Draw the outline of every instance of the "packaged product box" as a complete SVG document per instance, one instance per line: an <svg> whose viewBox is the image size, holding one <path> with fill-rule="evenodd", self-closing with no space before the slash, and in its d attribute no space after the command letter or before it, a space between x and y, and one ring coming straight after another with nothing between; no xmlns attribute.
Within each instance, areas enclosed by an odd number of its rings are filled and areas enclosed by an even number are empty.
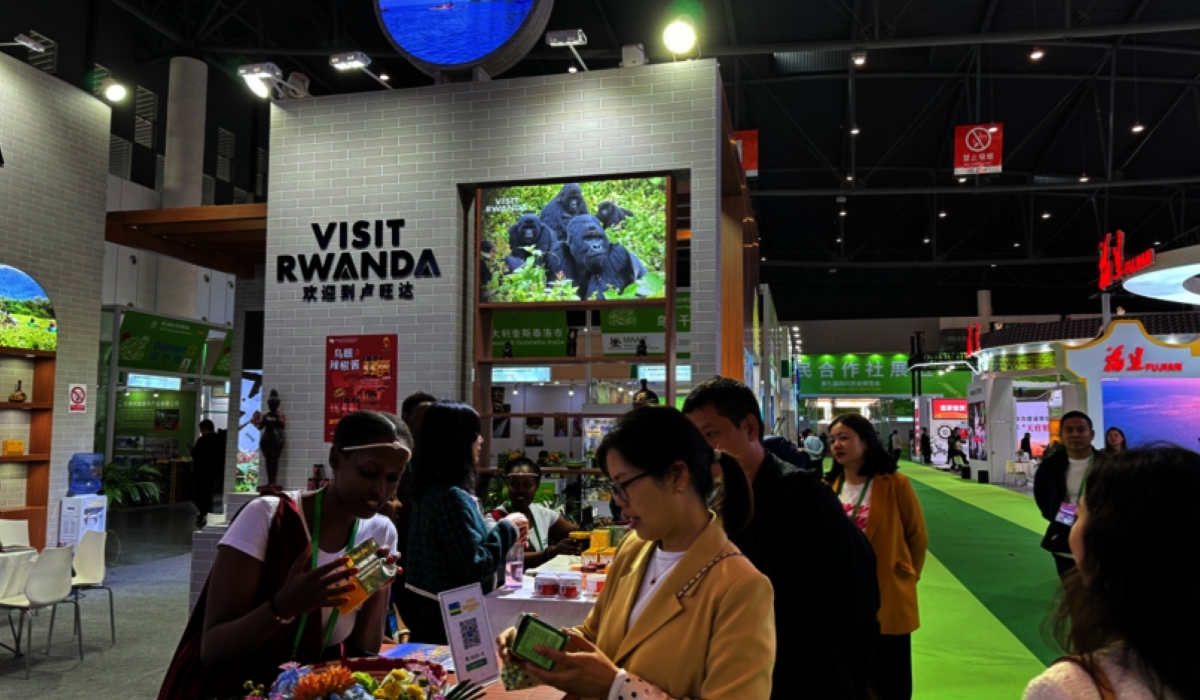
<svg viewBox="0 0 1200 700"><path fill-rule="evenodd" d="M337 608L342 615L350 614L373 594L392 580L396 573L396 567L387 564L377 554L379 546L372 537L353 549L346 555L347 567L358 567L358 572L348 580L356 587L346 594L347 602Z"/></svg>
<svg viewBox="0 0 1200 700"><path fill-rule="evenodd" d="M4 440L2 443L2 452L4 456L23 456L25 453L25 440Z"/></svg>
<svg viewBox="0 0 1200 700"><path fill-rule="evenodd" d="M590 549L597 550L602 550L610 546L610 534L609 530L602 528L597 528L590 533Z"/></svg>

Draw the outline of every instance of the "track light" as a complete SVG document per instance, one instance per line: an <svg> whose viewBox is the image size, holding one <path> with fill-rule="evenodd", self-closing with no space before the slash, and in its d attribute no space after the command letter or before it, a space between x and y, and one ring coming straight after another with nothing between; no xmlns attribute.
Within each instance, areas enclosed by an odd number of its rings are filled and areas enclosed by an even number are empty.
<svg viewBox="0 0 1200 700"><path fill-rule="evenodd" d="M25 47L31 51L38 53L44 53L46 49L41 43L24 34L18 34L14 39L15 42Z"/></svg>
<svg viewBox="0 0 1200 700"><path fill-rule="evenodd" d="M572 74L574 74L578 72L578 68L573 64L571 64L568 68L568 72Z"/></svg>
<svg viewBox="0 0 1200 700"><path fill-rule="evenodd" d="M867 52L863 49L856 49L850 55L855 66L860 67L865 65L867 58Z"/></svg>
<svg viewBox="0 0 1200 700"><path fill-rule="evenodd" d="M1089 177L1087 176L1086 172L1083 172L1079 178L1079 182L1081 183L1085 183L1089 181Z"/></svg>
<svg viewBox="0 0 1200 700"><path fill-rule="evenodd" d="M855 136L859 135L860 131L859 127L855 124L851 126L850 133L850 134Z"/></svg>
<svg viewBox="0 0 1200 700"><path fill-rule="evenodd" d="M106 78L101 85L102 93L107 100L111 102L118 102L124 99L127 95L127 89L121 84L110 78Z"/></svg>
<svg viewBox="0 0 1200 700"><path fill-rule="evenodd" d="M687 54L695 47L697 39L695 30L690 19L686 17L680 17L665 28L663 36L663 40L666 47L672 54Z"/></svg>
<svg viewBox="0 0 1200 700"><path fill-rule="evenodd" d="M1138 120L1131 128L1132 133L1140 133L1144 131L1144 125Z"/></svg>
<svg viewBox="0 0 1200 700"><path fill-rule="evenodd" d="M1047 210L1042 213L1041 218L1045 220L1046 219L1050 219L1051 217L1051 213Z"/></svg>
<svg viewBox="0 0 1200 700"><path fill-rule="evenodd" d="M940 218L946 218L947 214L944 210L940 210L938 216Z"/></svg>
<svg viewBox="0 0 1200 700"><path fill-rule="evenodd" d="M282 72L276 64L269 63L249 64L239 67L238 74L243 79L254 94L262 98L270 97L272 86L278 82L282 82Z"/></svg>
<svg viewBox="0 0 1200 700"><path fill-rule="evenodd" d="M1033 61L1038 61L1044 57L1044 51L1039 47L1035 47L1032 51L1029 58Z"/></svg>
<svg viewBox="0 0 1200 700"><path fill-rule="evenodd" d="M331 66L338 70L353 70L365 68L371 64L371 58L361 51L352 51L333 55L329 57L329 62Z"/></svg>

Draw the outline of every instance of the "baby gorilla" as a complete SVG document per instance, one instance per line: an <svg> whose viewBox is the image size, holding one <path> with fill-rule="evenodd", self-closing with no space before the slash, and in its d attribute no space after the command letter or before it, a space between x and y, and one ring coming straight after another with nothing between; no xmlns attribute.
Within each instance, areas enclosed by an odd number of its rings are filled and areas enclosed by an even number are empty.
<svg viewBox="0 0 1200 700"><path fill-rule="evenodd" d="M582 190L578 184L569 183L564 185L556 196L543 209L540 216L541 220L555 232L558 241L564 241L567 236L567 225L574 217L590 213L583 197Z"/></svg>
<svg viewBox="0 0 1200 700"><path fill-rule="evenodd" d="M632 216L632 212L622 208L610 201L605 200L598 205L596 214L596 218L600 220L606 230L623 222L625 218Z"/></svg>
<svg viewBox="0 0 1200 700"><path fill-rule="evenodd" d="M555 280L560 273L575 284L581 299L586 300L597 294L599 299L605 299L609 285L619 292L646 274L646 268L636 256L619 243L611 243L600 221L593 215L581 215L571 220L568 227L567 241L558 242L547 257L548 280Z"/></svg>
<svg viewBox="0 0 1200 700"><path fill-rule="evenodd" d="M505 257L505 261L508 271L512 272L522 266L532 254L524 248L533 247L545 254L549 252L551 248L555 243L555 233L535 214L530 213L520 217L516 223L509 228L509 238L511 249L511 254Z"/></svg>

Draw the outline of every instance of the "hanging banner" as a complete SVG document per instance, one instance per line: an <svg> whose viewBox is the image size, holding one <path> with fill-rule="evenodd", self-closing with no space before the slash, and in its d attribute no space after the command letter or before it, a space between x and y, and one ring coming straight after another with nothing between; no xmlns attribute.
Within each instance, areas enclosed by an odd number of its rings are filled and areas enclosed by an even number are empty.
<svg viewBox="0 0 1200 700"><path fill-rule="evenodd" d="M832 396L855 395L880 396L884 395L911 396L912 389L908 368L908 354L883 355L879 354L848 354L844 355L801 355L795 368L800 381L800 393L806 396Z"/></svg>
<svg viewBox="0 0 1200 700"><path fill-rule="evenodd" d="M628 309L602 310L601 315L601 328L603 335L604 355L608 357L625 356L664 355L666 339L666 315L663 310L655 308L633 308ZM678 291L676 295L676 359L690 359L690 292Z"/></svg>
<svg viewBox="0 0 1200 700"><path fill-rule="evenodd" d="M119 353L119 368L178 373L195 373L209 332L209 326L203 324L126 311L121 322Z"/></svg>
<svg viewBox="0 0 1200 700"><path fill-rule="evenodd" d="M759 155L759 134L758 129L750 130L735 131L733 135L737 145L743 169L747 177L758 177Z"/></svg>
<svg viewBox="0 0 1200 700"><path fill-rule="evenodd" d="M955 127L954 144L954 175L998 173L1002 172L1003 138L1003 124L980 124L978 125L961 125Z"/></svg>
<svg viewBox="0 0 1200 700"><path fill-rule="evenodd" d="M940 420L966 420L968 416L968 402L964 399L932 399L932 418Z"/></svg>
<svg viewBox="0 0 1200 700"><path fill-rule="evenodd" d="M231 374L231 365L233 345L233 331L231 329L226 332L224 340L220 348L208 374L212 376L229 378Z"/></svg>
<svg viewBox="0 0 1200 700"><path fill-rule="evenodd" d="M385 335L327 336L325 367L325 442L332 442L336 427L343 416L361 409L397 413L397 395L393 380L393 370L397 361L397 334Z"/></svg>

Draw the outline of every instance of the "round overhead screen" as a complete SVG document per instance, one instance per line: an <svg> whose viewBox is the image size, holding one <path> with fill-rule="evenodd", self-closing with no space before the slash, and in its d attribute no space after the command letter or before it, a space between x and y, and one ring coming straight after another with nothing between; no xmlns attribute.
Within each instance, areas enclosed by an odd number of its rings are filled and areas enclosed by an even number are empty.
<svg viewBox="0 0 1200 700"><path fill-rule="evenodd" d="M383 32L402 55L429 75L439 71L457 71L481 68L493 77L512 67L541 39L553 6L553 0L377 0L376 9Z"/></svg>

